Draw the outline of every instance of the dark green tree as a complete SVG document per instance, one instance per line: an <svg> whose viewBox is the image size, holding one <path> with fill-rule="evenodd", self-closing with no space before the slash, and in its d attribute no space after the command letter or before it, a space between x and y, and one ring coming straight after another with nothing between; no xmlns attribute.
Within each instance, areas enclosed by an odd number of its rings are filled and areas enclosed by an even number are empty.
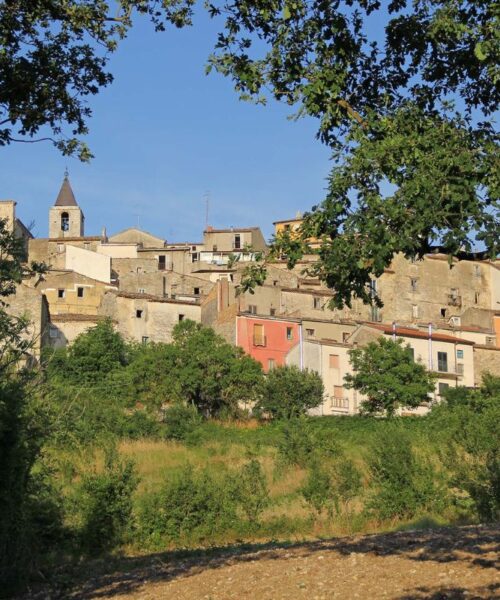
<svg viewBox="0 0 500 600"><path fill-rule="evenodd" d="M346 387L355 389L368 398L362 404L362 411L369 414L384 414L390 417L394 415L398 408L415 408L429 400L429 394L435 389L434 377L422 364L415 362L408 346L404 347L401 339L396 342L382 337L362 348L355 348L349 351L350 360L354 373L345 375L344 379Z"/></svg>
<svg viewBox="0 0 500 600"><path fill-rule="evenodd" d="M322 380L317 372L306 370L301 371L297 366L282 366L271 370L267 376L265 392L257 408L261 412L276 418L290 419L306 414L308 410L320 406L323 401L324 388Z"/></svg>

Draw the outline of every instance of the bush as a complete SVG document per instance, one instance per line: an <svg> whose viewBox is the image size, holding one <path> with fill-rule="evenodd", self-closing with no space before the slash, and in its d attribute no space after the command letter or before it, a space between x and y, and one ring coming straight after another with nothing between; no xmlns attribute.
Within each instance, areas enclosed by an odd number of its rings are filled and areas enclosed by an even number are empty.
<svg viewBox="0 0 500 600"><path fill-rule="evenodd" d="M240 504L250 523L257 524L259 517L263 511L270 503L269 492L265 475L260 462L254 458L244 465L238 478L238 499Z"/></svg>
<svg viewBox="0 0 500 600"><path fill-rule="evenodd" d="M195 407L189 404L176 403L167 408L163 414L163 420L165 424L165 436L167 439L180 440L184 440L202 423L202 418Z"/></svg>
<svg viewBox="0 0 500 600"><path fill-rule="evenodd" d="M277 443L278 455L278 462L282 465L296 465L302 467L308 466L311 462L319 457L337 457L342 450L330 431L316 427L316 423L304 417L296 419L292 419L283 423L281 427L281 434L278 439Z"/></svg>
<svg viewBox="0 0 500 600"><path fill-rule="evenodd" d="M297 366L284 366L273 369L268 373L263 398L256 406L256 412L278 418L288 419L306 414L309 409L315 408L322 404L324 391L322 380L317 372L305 370L301 371Z"/></svg>
<svg viewBox="0 0 500 600"><path fill-rule="evenodd" d="M368 464L375 486L375 490L371 497L368 506L377 516L383 519L390 518L413 518L416 514L434 510L439 510L445 502L446 496L443 489L439 484L439 475L435 470L430 462L416 455L412 447L411 438L408 432L400 428L387 426L375 436L368 459Z"/></svg>
<svg viewBox="0 0 500 600"><path fill-rule="evenodd" d="M152 546L161 547L165 542L198 541L222 533L235 525L237 521L236 485L233 477L226 473L213 474L207 469L195 471L192 466L188 465L173 474L164 484L158 492L149 493L142 498L139 519L142 537Z"/></svg>
<svg viewBox="0 0 500 600"><path fill-rule="evenodd" d="M120 461L115 450L106 451L103 472L84 475L81 483L77 500L82 522L80 535L81 539L81 547L91 553L107 550L123 542L132 521L132 496L138 483L134 465L131 461Z"/></svg>

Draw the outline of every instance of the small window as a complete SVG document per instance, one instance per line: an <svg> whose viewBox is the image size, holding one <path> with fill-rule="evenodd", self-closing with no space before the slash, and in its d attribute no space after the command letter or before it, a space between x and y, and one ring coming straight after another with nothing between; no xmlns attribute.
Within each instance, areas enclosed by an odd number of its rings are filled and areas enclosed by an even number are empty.
<svg viewBox="0 0 500 600"><path fill-rule="evenodd" d="M448 372L447 352L438 352L438 371L443 372Z"/></svg>
<svg viewBox="0 0 500 600"><path fill-rule="evenodd" d="M65 290L63 289L58 289L58 298L61 299L65 298Z"/></svg>
<svg viewBox="0 0 500 600"><path fill-rule="evenodd" d="M315 334L315 330L313 329L306 329L306 333L308 337L313 337Z"/></svg>
<svg viewBox="0 0 500 600"><path fill-rule="evenodd" d="M57 244L57 252L59 253L63 253L65 248L64 244Z"/></svg>
<svg viewBox="0 0 500 600"><path fill-rule="evenodd" d="M339 355L331 354L329 356L329 367L335 369L339 369Z"/></svg>
<svg viewBox="0 0 500 600"><path fill-rule="evenodd" d="M442 308L441 307L440 312L442 318L446 318L447 313L447 309L446 308Z"/></svg>
<svg viewBox="0 0 500 600"><path fill-rule="evenodd" d="M241 249L241 235L239 234L235 234L234 239L234 249Z"/></svg>
<svg viewBox="0 0 500 600"><path fill-rule="evenodd" d="M218 245L213 245L213 252L217 252L218 247L216 246Z"/></svg>
<svg viewBox="0 0 500 600"><path fill-rule="evenodd" d="M77 297L79 298L83 298L84 296L84 288L82 287L78 287L77 290Z"/></svg>
<svg viewBox="0 0 500 600"><path fill-rule="evenodd" d="M337 398L343 398L344 396L344 390L343 386L334 386L334 397Z"/></svg>
<svg viewBox="0 0 500 600"><path fill-rule="evenodd" d="M457 369L457 374L459 375L463 375L464 373L464 364L462 363L457 363L456 367Z"/></svg>
<svg viewBox="0 0 500 600"><path fill-rule="evenodd" d="M342 339L343 343L347 343L350 336L350 333L348 332L343 332L342 335Z"/></svg>
<svg viewBox="0 0 500 600"><path fill-rule="evenodd" d="M199 258L199 253L197 252L193 252L191 256L192 263L197 262L198 262Z"/></svg>
<svg viewBox="0 0 500 600"><path fill-rule="evenodd" d="M270 316L275 316L276 314L276 308L270 308Z"/></svg>
<svg viewBox="0 0 500 600"><path fill-rule="evenodd" d="M314 309L321 309L321 298L319 297L314 297L313 300L313 305Z"/></svg>
<svg viewBox="0 0 500 600"><path fill-rule="evenodd" d="M291 225L289 224L285 224L284 226L284 230L286 231L290 231L291 227Z"/></svg>
<svg viewBox="0 0 500 600"><path fill-rule="evenodd" d="M278 284L278 280L273 280L273 286L275 286L275 288Z"/></svg>
<svg viewBox="0 0 500 600"><path fill-rule="evenodd" d="M185 315L183 314L179 314L178 317L178 321L180 322L184 320L185 319Z"/></svg>
<svg viewBox="0 0 500 600"><path fill-rule="evenodd" d="M149 337L147 336L142 336L142 344L147 344L149 340Z"/></svg>
<svg viewBox="0 0 500 600"><path fill-rule="evenodd" d="M90 243L88 242L84 242L84 249L89 250L90 250Z"/></svg>
<svg viewBox="0 0 500 600"><path fill-rule="evenodd" d="M248 308L249 313L252 314L257 314L257 306L255 305L249 305Z"/></svg>
<svg viewBox="0 0 500 600"><path fill-rule="evenodd" d="M141 319L142 319L143 315L143 310L137 309L136 312L136 318Z"/></svg>
<svg viewBox="0 0 500 600"><path fill-rule="evenodd" d="M416 292L418 288L418 279L416 278L411 278L410 280L411 290L412 292Z"/></svg>
<svg viewBox="0 0 500 600"><path fill-rule="evenodd" d="M417 305L412 305L412 317L413 319L417 319L419 316L419 306Z"/></svg>
<svg viewBox="0 0 500 600"><path fill-rule="evenodd" d="M59 330L56 328L58 327L50 326L49 329L49 336L51 339L55 339L59 338Z"/></svg>
<svg viewBox="0 0 500 600"><path fill-rule="evenodd" d="M286 337L289 341L293 340L293 328L291 327L287 327L286 330Z"/></svg>
<svg viewBox="0 0 500 600"><path fill-rule="evenodd" d="M198 287L194 287L193 291L194 295L200 295L200 288Z"/></svg>
<svg viewBox="0 0 500 600"><path fill-rule="evenodd" d="M464 351L462 349L458 349L457 352L457 359L463 359L464 357Z"/></svg>
<svg viewBox="0 0 500 600"><path fill-rule="evenodd" d="M270 371L274 369L275 367L275 359L271 358L269 359L268 360L268 370Z"/></svg>
<svg viewBox="0 0 500 600"><path fill-rule="evenodd" d="M475 292L474 298L474 302L475 304L479 304L480 294L479 292Z"/></svg>
<svg viewBox="0 0 500 600"><path fill-rule="evenodd" d="M413 347L409 346L406 347L408 348L406 348L411 357L412 361L416 360L415 359L415 351Z"/></svg>
<svg viewBox="0 0 500 600"><path fill-rule="evenodd" d="M146 292L145 288L138 288L138 293L143 294Z"/></svg>
<svg viewBox="0 0 500 600"><path fill-rule="evenodd" d="M160 255L158 258L158 269L161 270L165 270L166 264L166 259L165 255Z"/></svg>

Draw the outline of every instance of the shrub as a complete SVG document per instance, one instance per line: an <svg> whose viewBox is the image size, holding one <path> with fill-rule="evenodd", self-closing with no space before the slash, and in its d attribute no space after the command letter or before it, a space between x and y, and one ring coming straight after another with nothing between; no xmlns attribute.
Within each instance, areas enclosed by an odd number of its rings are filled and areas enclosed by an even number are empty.
<svg viewBox="0 0 500 600"><path fill-rule="evenodd" d="M333 489L331 476L327 468L314 461L309 470L306 482L300 490L306 502L314 508L318 514L321 514L326 507L330 515L332 513Z"/></svg>
<svg viewBox="0 0 500 600"><path fill-rule="evenodd" d="M82 526L80 534L82 547L89 552L107 550L124 541L126 533L130 526L132 519L132 496L138 483L134 465L131 461L120 461L115 450L106 451L104 470L100 473L84 474L77 499L82 522Z"/></svg>
<svg viewBox="0 0 500 600"><path fill-rule="evenodd" d="M307 466L315 455L317 448L317 441L306 419L301 418L288 421L284 423L281 429L281 434L277 442L278 458L278 463L285 466L292 465L303 467Z"/></svg>
<svg viewBox="0 0 500 600"><path fill-rule="evenodd" d="M264 392L262 400L258 403L256 411L277 418L288 419L306 414L308 410L316 407L322 404L324 391L322 380L317 372L305 370L301 371L297 366L284 366L273 369L268 373Z"/></svg>
<svg viewBox="0 0 500 600"><path fill-rule="evenodd" d="M251 524L257 524L259 517L263 511L270 503L269 492L265 475L260 462L254 458L244 465L238 477L238 501Z"/></svg>
<svg viewBox="0 0 500 600"><path fill-rule="evenodd" d="M439 484L439 475L434 469L431 463L418 456L413 450L409 433L397 427L386 427L377 434L373 441L368 459L368 464L375 486L375 490L370 499L368 507L380 518L411 518L419 513L441 508L445 500L444 490Z"/></svg>
<svg viewBox="0 0 500 600"><path fill-rule="evenodd" d="M206 469L195 472L192 466L188 465L173 474L164 484L158 492L149 493L142 498L139 520L142 537L151 545L156 547L168 542L183 540L200 540L225 531L237 523L236 485L233 477L225 473L214 474Z"/></svg>
<svg viewBox="0 0 500 600"><path fill-rule="evenodd" d="M175 403L166 409L163 414L163 420L166 426L165 431L165 435L167 439L184 440L201 424L202 418L195 407L190 404Z"/></svg>

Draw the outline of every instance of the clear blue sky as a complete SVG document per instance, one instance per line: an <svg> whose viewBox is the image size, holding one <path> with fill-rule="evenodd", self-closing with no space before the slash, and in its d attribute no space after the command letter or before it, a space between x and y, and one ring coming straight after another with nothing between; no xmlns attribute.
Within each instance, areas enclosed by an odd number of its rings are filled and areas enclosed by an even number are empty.
<svg viewBox="0 0 500 600"><path fill-rule="evenodd" d="M218 29L205 15L198 15L193 28L156 33L148 21L140 19L111 61L110 68L115 77L114 83L89 101L94 113L89 123L90 133L86 140L95 156L90 164L81 164L75 159L64 158L49 144L17 144L0 150L0 198L17 200L17 213L26 225L35 220L34 235L47 236L48 207L55 201L67 165L75 195L86 216L86 234L98 234L105 225L109 234L136 225L171 241L196 241L201 239L205 218L204 193L210 192L210 224L218 227L259 225L267 237L271 234L273 220L288 218L309 208L323 198L330 163L328 150L315 139L317 124L314 120L289 121L290 108L276 104L260 107L239 101L230 81L217 74L206 76L203 71Z"/></svg>

